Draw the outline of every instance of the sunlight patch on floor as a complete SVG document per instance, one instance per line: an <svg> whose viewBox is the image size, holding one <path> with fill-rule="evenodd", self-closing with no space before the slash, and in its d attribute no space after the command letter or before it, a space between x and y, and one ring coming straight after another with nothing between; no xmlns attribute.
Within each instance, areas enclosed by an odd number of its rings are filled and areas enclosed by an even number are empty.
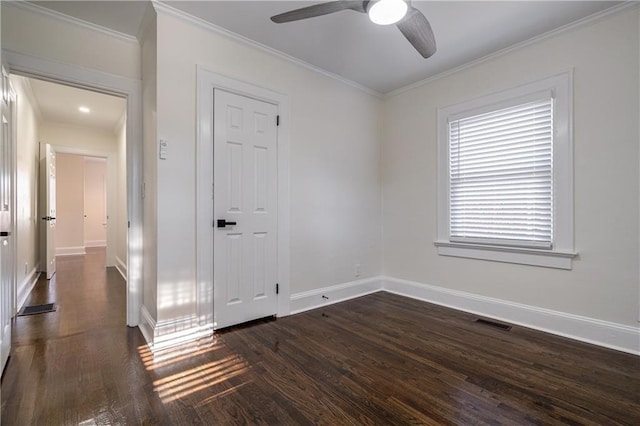
<svg viewBox="0 0 640 426"><path fill-rule="evenodd" d="M138 351L141 359L147 371L155 370L176 363L185 361L189 359L207 354L217 350L224 346L220 343L218 344L213 344L204 347L200 346L194 346L190 348L181 347L181 348L154 354L147 345L139 346Z"/></svg>
<svg viewBox="0 0 640 426"><path fill-rule="evenodd" d="M224 382L232 378L243 374L248 371L249 367L248 363L240 356L236 355L232 355L214 362L210 362L164 378L154 381L154 391L157 392L163 402L167 403L184 397L211 387Z"/></svg>

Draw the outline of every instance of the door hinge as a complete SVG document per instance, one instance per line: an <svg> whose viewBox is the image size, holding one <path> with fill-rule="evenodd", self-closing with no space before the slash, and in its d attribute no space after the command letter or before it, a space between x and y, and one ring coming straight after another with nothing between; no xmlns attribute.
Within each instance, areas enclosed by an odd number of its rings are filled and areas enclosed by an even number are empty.
<svg viewBox="0 0 640 426"><path fill-rule="evenodd" d="M130 221L128 221L127 226L129 229L131 226Z"/></svg>
<svg viewBox="0 0 640 426"><path fill-rule="evenodd" d="M278 114L276 117L276 125L279 126L280 122L280 117Z"/></svg>
<svg viewBox="0 0 640 426"><path fill-rule="evenodd" d="M280 284L276 283L276 294L279 294L279 285Z"/></svg>

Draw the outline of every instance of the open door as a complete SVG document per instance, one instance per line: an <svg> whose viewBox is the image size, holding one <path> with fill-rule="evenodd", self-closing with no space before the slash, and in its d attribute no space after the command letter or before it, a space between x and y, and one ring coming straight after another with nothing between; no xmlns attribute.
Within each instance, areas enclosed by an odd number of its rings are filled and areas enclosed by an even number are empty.
<svg viewBox="0 0 640 426"><path fill-rule="evenodd" d="M15 238L13 234L15 216L13 211L15 198L13 164L14 140L13 121L15 110L15 94L10 85L7 72L2 66L2 91L0 103L0 233L0 372L4 369L11 349L11 320L14 308L14 291L15 269L14 255L15 251Z"/></svg>
<svg viewBox="0 0 640 426"><path fill-rule="evenodd" d="M41 215L42 223L40 228L41 252L41 258L43 262L43 272L46 272L46 278L50 280L56 271L56 260L55 256L56 246L55 240L56 220L56 173L55 150L48 144L40 143L40 185L41 191L40 195Z"/></svg>

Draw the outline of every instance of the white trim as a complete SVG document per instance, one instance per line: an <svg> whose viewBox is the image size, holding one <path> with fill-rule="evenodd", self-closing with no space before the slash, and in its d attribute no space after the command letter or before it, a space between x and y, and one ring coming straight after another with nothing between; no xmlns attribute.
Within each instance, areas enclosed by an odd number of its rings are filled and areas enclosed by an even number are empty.
<svg viewBox="0 0 640 426"><path fill-rule="evenodd" d="M570 270L572 267L572 259L576 257L579 253L527 248L493 246L478 244L469 244L444 241L435 241L434 244L439 255L478 259L510 263L522 264Z"/></svg>
<svg viewBox="0 0 640 426"><path fill-rule="evenodd" d="M63 13L41 6L25 1L9 1L1 3L4 7L6 5L8 6L28 11L52 18L56 20L71 24L118 39L125 42L138 44L138 39L135 37L100 25L67 15Z"/></svg>
<svg viewBox="0 0 640 426"><path fill-rule="evenodd" d="M17 303L16 303L14 315L21 309L37 282L41 274L40 269L40 265L36 265L29 273L24 279L17 289Z"/></svg>
<svg viewBox="0 0 640 426"><path fill-rule="evenodd" d="M116 264L115 266L118 271L126 282L127 280L127 266L125 262L117 256L115 258Z"/></svg>
<svg viewBox="0 0 640 426"><path fill-rule="evenodd" d="M633 1L626 1L622 3L591 15L529 39L505 48L477 59L470 61L456 67L399 88L383 94L383 99L388 99L406 92L412 90L484 63L490 61L550 38L589 24L639 5Z"/></svg>
<svg viewBox="0 0 640 426"><path fill-rule="evenodd" d="M640 327L633 327L557 311L473 294L415 282L388 277L381 277L385 291L471 313L561 336L633 354L640 355Z"/></svg>
<svg viewBox="0 0 640 426"><path fill-rule="evenodd" d="M443 255L565 269L572 269L572 259L578 255L574 250L573 140L573 69L553 76L441 108L437 109L437 239L434 243L437 247L438 254ZM497 245L474 244L454 242L450 240L450 215L449 122L456 117L464 116L488 109L496 109L507 103L512 104L514 100L526 102L530 95L547 92L554 98L553 113L553 226L554 232L552 249L548 250L529 249Z"/></svg>
<svg viewBox="0 0 640 426"><path fill-rule="evenodd" d="M640 355L640 327L634 327L563 312L503 300L416 282L384 276L378 276L312 290L291 295L291 314L296 314L380 291L384 291L419 300L529 328L579 341L633 354ZM324 300L323 295L329 298Z"/></svg>
<svg viewBox="0 0 640 426"><path fill-rule="evenodd" d="M154 331L156 327L156 322L150 314L144 305L140 308L140 320L138 326L146 341L151 348L153 344Z"/></svg>
<svg viewBox="0 0 640 426"><path fill-rule="evenodd" d="M382 291L382 277L373 277L364 279L312 290L291 295L291 315L337 303L369 294Z"/></svg>
<svg viewBox="0 0 640 426"><path fill-rule="evenodd" d="M383 94L354 81L328 71L273 48L250 39L187 13L157 0L151 0L154 7L157 12L162 12L190 23L198 27L205 29L233 40L252 47L270 54L306 69L317 73L357 89L378 98L383 98Z"/></svg>
<svg viewBox="0 0 640 426"><path fill-rule="evenodd" d="M212 327L198 325L199 319L197 315L157 322L152 317L144 305L141 308L141 319L139 327L145 339L150 350L154 355L169 348L179 347L189 343L199 341L202 339L209 339L212 335L213 331Z"/></svg>
<svg viewBox="0 0 640 426"><path fill-rule="evenodd" d="M143 261L142 256L143 237L142 232L142 210L141 187L138 183L142 181L142 102L141 81L132 79L100 71L63 63L6 50L2 50L2 60L10 65L10 72L25 76L37 78L127 98L127 122L126 129L127 151L127 204L129 221L127 261L128 269L127 292L127 326L137 326L139 321L141 302Z"/></svg>
<svg viewBox="0 0 640 426"><path fill-rule="evenodd" d="M154 340L150 348L153 353L197 341L201 339L207 339L211 337L213 333L213 328L206 325L202 326L198 325L199 319L197 315L157 322L154 332Z"/></svg>
<svg viewBox="0 0 640 426"><path fill-rule="evenodd" d="M86 251L84 246L78 246L76 247L60 247L56 248L56 256L66 256L81 255L85 255Z"/></svg>
<svg viewBox="0 0 640 426"><path fill-rule="evenodd" d="M93 241L86 241L84 242L85 246L85 248L98 247L107 247L107 241L105 240L95 240ZM109 266L115 266L113 265L106 265Z"/></svg>
<svg viewBox="0 0 640 426"><path fill-rule="evenodd" d="M278 295L277 316L289 315L290 275L290 206L289 155L289 102L287 96L270 90L208 71L198 66L196 71L197 75L197 111L196 194L196 273L199 326L213 328L213 296L214 292L213 259L213 224L214 217L212 197L213 177L213 113L214 89L222 89L229 92L277 105L280 122L277 133L278 167L278 280L280 291Z"/></svg>

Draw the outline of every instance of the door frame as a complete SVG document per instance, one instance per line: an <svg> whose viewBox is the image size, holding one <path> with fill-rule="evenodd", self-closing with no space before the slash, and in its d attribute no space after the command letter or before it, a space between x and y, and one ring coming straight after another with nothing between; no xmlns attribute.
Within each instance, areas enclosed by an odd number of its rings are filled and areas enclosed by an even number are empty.
<svg viewBox="0 0 640 426"><path fill-rule="evenodd" d="M277 278L279 286L279 292L277 296L277 316L285 316L290 314L290 196L289 163L289 105L288 96L259 86L212 72L198 66L196 71L197 75L197 96L196 199L196 285L197 314L201 327L213 328L214 267L213 262L214 221L213 202L213 119L214 89L220 89L235 94L277 105L280 122L277 131L277 154L278 180L277 184L278 220L277 239L278 255Z"/></svg>
<svg viewBox="0 0 640 426"><path fill-rule="evenodd" d="M139 325L142 293L143 267L142 196L142 100L141 81L74 65L62 63L47 59L26 55L8 50L2 50L2 59L9 67L8 72L26 77L30 77L121 97L126 99L126 112L127 116L126 129L127 173L127 211L129 223L127 239L127 325L133 327Z"/></svg>
<svg viewBox="0 0 640 426"><path fill-rule="evenodd" d="M112 266L117 267L118 263L116 257L116 229L112 224L117 216L117 212L115 206L117 202L116 195L117 190L114 187L117 176L117 153L113 151L105 151L86 148L79 148L49 143L56 153L57 154L67 154L85 157L89 157L102 158L106 160L107 180L106 196L108 221L106 236L106 266ZM43 140L43 144L49 142Z"/></svg>
<svg viewBox="0 0 640 426"><path fill-rule="evenodd" d="M8 263L10 267L9 276L10 280L9 301L4 299L4 288L0 288L0 333L1 349L6 350L7 358L3 360L0 352L0 374L4 371L11 353L12 343L12 319L17 312L16 306L17 302L17 239L17 164L17 104L16 93L11 84L9 77L10 71L4 57L0 65L0 97L4 98L0 102L6 102L10 113L9 122L10 127L8 136L9 140L4 142L9 144L9 170L4 172L8 173L9 183L9 202L10 208L9 219L10 223L8 243ZM9 306L9 319L8 332L5 328L4 319L4 305ZM0 279L0 285L4 284Z"/></svg>

